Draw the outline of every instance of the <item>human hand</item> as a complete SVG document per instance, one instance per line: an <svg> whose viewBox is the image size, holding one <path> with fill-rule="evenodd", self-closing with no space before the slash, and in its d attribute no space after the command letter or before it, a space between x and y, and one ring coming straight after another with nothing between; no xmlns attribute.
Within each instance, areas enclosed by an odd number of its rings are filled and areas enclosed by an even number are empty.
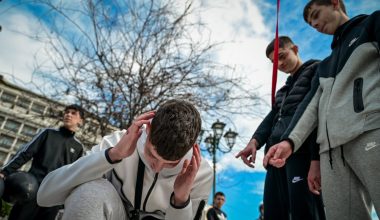
<svg viewBox="0 0 380 220"><path fill-rule="evenodd" d="M308 176L308 182L309 190L313 193L317 195L320 195L321 185L321 180L320 165L320 161L314 160L312 160L310 166Z"/></svg>
<svg viewBox="0 0 380 220"><path fill-rule="evenodd" d="M240 157L246 165L252 168L256 167L254 166L256 157L257 148L258 144L256 140L257 139L252 139L243 150L240 151L235 157L235 158L239 158Z"/></svg>
<svg viewBox="0 0 380 220"><path fill-rule="evenodd" d="M127 131L122 137L116 145L110 150L109 151L109 156L112 161L116 161L130 156L135 150L138 138L142 135L142 131L141 127L145 124L149 124L151 119L155 116L155 111L149 111L139 116L134 120L132 124L127 130Z"/></svg>
<svg viewBox="0 0 380 220"><path fill-rule="evenodd" d="M266 167L268 163L274 166L275 167L279 168L284 166L287 158L292 154L292 150L290 142L285 140L286 141L283 141L270 147L266 155L265 155L263 163L264 167Z"/></svg>
<svg viewBox="0 0 380 220"><path fill-rule="evenodd" d="M190 195L190 192L196 175L200 167L201 162L201 158L200 149L198 144L194 144L193 149L193 153L192 157L190 161L186 159L183 164L182 170L181 171L178 175L174 183L174 203L176 206L180 206L186 203Z"/></svg>

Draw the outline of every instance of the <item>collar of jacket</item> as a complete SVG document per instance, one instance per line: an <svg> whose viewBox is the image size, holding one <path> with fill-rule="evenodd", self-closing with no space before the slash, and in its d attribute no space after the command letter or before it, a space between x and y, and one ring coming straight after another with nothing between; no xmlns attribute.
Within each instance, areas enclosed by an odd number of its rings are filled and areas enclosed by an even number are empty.
<svg viewBox="0 0 380 220"><path fill-rule="evenodd" d="M59 130L62 134L63 132L63 135L68 136L74 136L75 134L75 132L68 129L63 126L59 128Z"/></svg>
<svg viewBox="0 0 380 220"><path fill-rule="evenodd" d="M303 70L305 69L316 62L318 62L318 60L312 59L310 60L309 60L302 64L299 68L293 75L288 77L285 84L286 86L290 86L291 87L293 83L297 80L301 72L305 71Z"/></svg>
<svg viewBox="0 0 380 220"><path fill-rule="evenodd" d="M184 161L187 159L190 161L192 157L193 151L192 147L185 155L181 160L175 167L171 168L164 168L160 171L160 175L164 176L165 177L169 177L174 175L178 175L182 169ZM153 172L154 172L151 168L145 157L144 153L145 143L147 139L147 136L146 131L144 128L143 131L138 141L137 146L137 150L138 154L144 163L147 169L148 169Z"/></svg>
<svg viewBox="0 0 380 220"><path fill-rule="evenodd" d="M341 40L342 36L344 36L347 31L351 31L353 27L354 26L358 23L360 22L367 17L368 17L368 15L362 14L360 15L358 15L352 18L343 24L339 27L337 29L334 34L332 43L331 44L331 49L333 49L337 46L339 41Z"/></svg>

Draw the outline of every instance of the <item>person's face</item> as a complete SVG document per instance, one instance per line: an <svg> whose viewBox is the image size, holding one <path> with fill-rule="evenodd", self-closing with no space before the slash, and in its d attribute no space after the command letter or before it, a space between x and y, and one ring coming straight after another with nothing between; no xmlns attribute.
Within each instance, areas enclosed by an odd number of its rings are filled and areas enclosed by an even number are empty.
<svg viewBox="0 0 380 220"><path fill-rule="evenodd" d="M220 208L224 205L225 201L225 197L220 195L217 195L214 199L214 204L217 208L222 209Z"/></svg>
<svg viewBox="0 0 380 220"><path fill-rule="evenodd" d="M161 171L164 168L172 168L176 166L180 161L181 160L171 161L163 159L160 155L159 156L154 146L150 143L149 138L147 138L144 149L144 153L145 157L149 164L152 169L153 170L157 173Z"/></svg>
<svg viewBox="0 0 380 220"><path fill-rule="evenodd" d="M292 74L295 73L299 66L301 62L298 56L298 49L296 45L289 45L282 48L279 48L278 55L278 69L283 72ZM274 57L274 51L269 54L269 58L273 63Z"/></svg>
<svg viewBox="0 0 380 220"><path fill-rule="evenodd" d="M79 111L78 111L74 109L67 109L64 113L63 119L64 127L72 131L74 131L81 125L83 121L80 115Z"/></svg>
<svg viewBox="0 0 380 220"><path fill-rule="evenodd" d="M340 8L335 4L329 5L320 5L314 4L310 7L308 15L307 20L309 24L310 25L319 32L330 35L333 35L339 26L345 22L344 18L338 9Z"/></svg>

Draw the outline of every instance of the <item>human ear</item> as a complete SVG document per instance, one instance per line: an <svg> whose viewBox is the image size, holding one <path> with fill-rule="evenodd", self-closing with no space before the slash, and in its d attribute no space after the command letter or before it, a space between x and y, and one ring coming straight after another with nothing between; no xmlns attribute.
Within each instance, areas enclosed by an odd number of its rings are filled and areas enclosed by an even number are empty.
<svg viewBox="0 0 380 220"><path fill-rule="evenodd" d="M77 127L81 127L83 124L83 120L82 119L77 123Z"/></svg>
<svg viewBox="0 0 380 220"><path fill-rule="evenodd" d="M340 9L340 0L331 0L331 1L333 8L337 10Z"/></svg>
<svg viewBox="0 0 380 220"><path fill-rule="evenodd" d="M297 53L298 55L298 46L297 45L293 45L292 49L296 55Z"/></svg>

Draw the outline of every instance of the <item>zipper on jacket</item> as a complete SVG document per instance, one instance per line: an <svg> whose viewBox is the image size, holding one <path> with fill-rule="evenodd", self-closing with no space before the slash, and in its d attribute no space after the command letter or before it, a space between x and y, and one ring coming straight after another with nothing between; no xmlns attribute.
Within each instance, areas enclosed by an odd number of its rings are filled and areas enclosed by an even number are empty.
<svg viewBox="0 0 380 220"><path fill-rule="evenodd" d="M354 85L353 98L354 110L357 114L358 113L364 110L364 105L362 96L363 84L363 78L358 78L354 80Z"/></svg>
<svg viewBox="0 0 380 220"><path fill-rule="evenodd" d="M332 151L331 146L329 135L327 121L328 123L327 117L327 113L326 114L326 134L328 143L329 153L329 161L331 168L332 170L333 168L331 151L331 149ZM333 79L332 85L331 86L330 95L328 100L327 107L331 106L330 105L331 96L333 88L334 83L335 85L336 76L336 74ZM326 112L329 112L327 110L326 110Z"/></svg>
<svg viewBox="0 0 380 220"><path fill-rule="evenodd" d="M146 211L146 207L147 201L157 181L158 177L158 173L156 173L154 179L154 180L151 186L148 191L147 195L144 201L143 207L143 211Z"/></svg>

